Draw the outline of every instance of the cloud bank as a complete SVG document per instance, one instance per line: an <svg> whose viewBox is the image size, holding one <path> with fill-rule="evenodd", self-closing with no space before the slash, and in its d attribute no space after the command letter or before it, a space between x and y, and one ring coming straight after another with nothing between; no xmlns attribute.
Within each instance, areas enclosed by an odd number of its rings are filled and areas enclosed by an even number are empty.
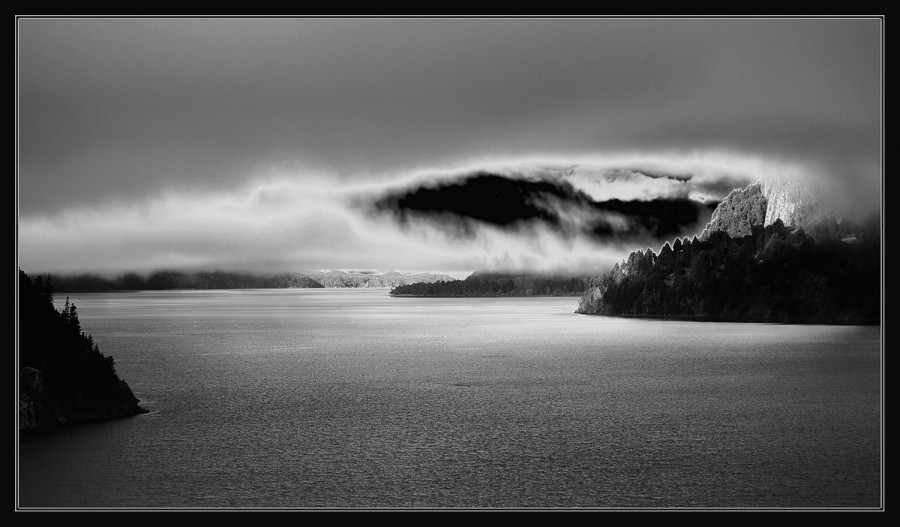
<svg viewBox="0 0 900 527"><path fill-rule="evenodd" d="M185 192L237 189L262 165L302 173L314 169L341 183L389 182L410 170L440 167L498 172L480 161L467 168L455 164L504 155L515 161L528 156L560 158L564 167L574 162L566 158L638 149L646 153L700 153L724 149L820 164L854 191L861 186L879 186L883 22L877 18L527 19L152 19L55 17L17 19L17 90L20 207L24 215L55 212L69 207L94 207L113 199L145 201L169 188ZM649 157L636 164L614 163L619 170L691 174Z"/></svg>
<svg viewBox="0 0 900 527"><path fill-rule="evenodd" d="M476 160L449 168L423 169L400 174L391 180L363 183L283 171L255 175L250 183L217 191L165 192L140 200L71 208L60 211L19 217L18 263L30 272L145 272L164 268L269 271L348 268L412 271L537 270L589 273L605 270L637 247L658 247L673 236L700 234L713 205L732 189L762 180L819 181L818 174L802 164L722 151L698 153L611 154L590 158L543 158ZM868 204L866 210L878 210L877 202Z"/></svg>
<svg viewBox="0 0 900 527"><path fill-rule="evenodd" d="M358 268L451 271L505 269L601 270L637 247L659 247L661 239L700 230L711 203L754 181L779 178L816 186L847 211L878 210L882 179L883 21L877 17L825 18L338 19L21 17L16 20L18 261L30 272L119 271L180 267L236 269Z"/></svg>

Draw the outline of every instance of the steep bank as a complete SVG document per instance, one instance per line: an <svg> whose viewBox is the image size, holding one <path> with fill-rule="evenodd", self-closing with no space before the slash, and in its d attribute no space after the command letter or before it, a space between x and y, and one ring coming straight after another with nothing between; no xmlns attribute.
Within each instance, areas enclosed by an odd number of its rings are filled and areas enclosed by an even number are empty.
<svg viewBox="0 0 900 527"><path fill-rule="evenodd" d="M859 224L842 218L837 212L829 207L821 191L813 187L808 188L796 183L774 182L754 183L743 189L736 189L727 195L714 211L708 224L699 236L700 241L706 241L712 233L719 231L726 233L733 238L750 235L754 226L766 227L780 220L786 226L802 229L816 240L822 240L853 235L852 230L862 228Z"/></svg>

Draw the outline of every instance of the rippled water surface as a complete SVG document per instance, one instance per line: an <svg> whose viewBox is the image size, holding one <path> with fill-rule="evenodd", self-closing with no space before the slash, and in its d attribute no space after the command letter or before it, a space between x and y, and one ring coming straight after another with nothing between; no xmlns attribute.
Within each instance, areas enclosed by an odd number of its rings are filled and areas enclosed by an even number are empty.
<svg viewBox="0 0 900 527"><path fill-rule="evenodd" d="M576 315L574 298L444 299L390 298L385 290L300 290L184 291L73 294L82 323L151 414L19 437L19 504L26 507L879 507L881 503L880 328L657 321Z"/></svg>

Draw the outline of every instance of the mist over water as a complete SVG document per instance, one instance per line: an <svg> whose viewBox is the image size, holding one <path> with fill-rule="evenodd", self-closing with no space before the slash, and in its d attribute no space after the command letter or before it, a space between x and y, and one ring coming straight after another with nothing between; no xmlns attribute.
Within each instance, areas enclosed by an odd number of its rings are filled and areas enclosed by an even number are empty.
<svg viewBox="0 0 900 527"><path fill-rule="evenodd" d="M19 497L21 506L117 507L878 507L880 503L880 327L805 326L657 321L575 315L576 298L437 299L389 297L387 290L327 290L172 291L73 295L85 331L93 335L102 352L115 357L117 369L151 413L133 418L19 437Z"/></svg>

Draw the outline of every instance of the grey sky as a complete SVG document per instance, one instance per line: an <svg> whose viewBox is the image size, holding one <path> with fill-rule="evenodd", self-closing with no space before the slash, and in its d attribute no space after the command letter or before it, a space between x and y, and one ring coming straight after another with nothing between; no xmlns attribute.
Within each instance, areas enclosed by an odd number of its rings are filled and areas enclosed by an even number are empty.
<svg viewBox="0 0 900 527"><path fill-rule="evenodd" d="M386 182L416 169L451 166L489 158L599 156L607 152L700 152L722 148L752 156L809 163L825 177L843 178L868 198L878 193L880 177L881 20L875 19L636 19L463 20L459 19L37 19L18 19L19 185L20 221L50 217L68 209L118 203L140 204L164 192L213 192L242 188L272 173L313 173L337 183Z"/></svg>

